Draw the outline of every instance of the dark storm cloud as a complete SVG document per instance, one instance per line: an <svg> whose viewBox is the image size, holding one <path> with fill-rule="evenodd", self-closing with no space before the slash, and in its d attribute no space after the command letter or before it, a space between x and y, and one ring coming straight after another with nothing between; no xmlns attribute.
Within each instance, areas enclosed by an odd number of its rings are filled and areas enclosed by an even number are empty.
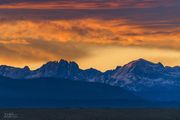
<svg viewBox="0 0 180 120"><path fill-rule="evenodd" d="M27 0L1 0L0 3L2 5L14 4L15 5L21 3L35 3L33 4L40 3L44 3L53 2L58 5L58 3L63 6L63 4L66 4L68 9L59 9L55 7L55 9L42 9L44 10L38 9L29 9L31 8L25 9L8 9L4 8L0 10L0 19L1 21L16 20L48 20L69 19L73 19L92 18L108 20L111 19L125 19L129 20L134 23L142 25L148 27L166 27L164 28L172 27L176 26L180 24L180 8L179 10L180 5L180 1L178 0ZM121 7L117 6L118 7L114 6L114 9L108 9L109 8L107 5L107 9L103 9L99 9L99 7L89 10L87 6L86 5L87 9L76 10L68 6L74 5L72 6L80 5L80 4L84 5L84 3L95 3L92 5L105 6L109 3L114 3L117 5L121 5ZM146 6L150 6L148 7L142 7L143 5ZM153 7L155 3L156 7Z"/></svg>
<svg viewBox="0 0 180 120"><path fill-rule="evenodd" d="M97 19L109 20L116 19L125 19L131 21L131 23L133 23L141 25L145 27L152 28L164 28L175 27L180 25L180 11L179 7L171 7L167 8L133 8L106 10L29 10L10 10L4 9L0 10L0 22L5 21L24 20L37 20L35 21L42 20L55 20L62 19L66 20L77 19L82 19L86 18Z"/></svg>
<svg viewBox="0 0 180 120"><path fill-rule="evenodd" d="M1 4L11 4L18 3L31 2L41 2L54 1L59 1L57 0L1 0L0 3ZM62 0L60 0L60 1L61 1Z"/></svg>

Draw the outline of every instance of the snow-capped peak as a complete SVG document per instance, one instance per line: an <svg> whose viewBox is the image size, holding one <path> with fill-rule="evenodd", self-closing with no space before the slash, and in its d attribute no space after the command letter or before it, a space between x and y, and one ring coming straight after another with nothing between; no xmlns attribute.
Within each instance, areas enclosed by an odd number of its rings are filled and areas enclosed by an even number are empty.
<svg viewBox="0 0 180 120"><path fill-rule="evenodd" d="M175 80L180 79L180 67L176 66L177 67L165 67L160 63L154 63L141 58L136 60L135 60L123 66L119 66L112 70L109 70L105 72L104 73L93 68L88 69L84 70L79 68L78 64L76 62L70 61L70 62L63 59L59 61L52 61L48 62L40 67L40 68L31 71L29 67L27 65L23 68L18 68L7 66L4 65L0 66L0 76L8 77L13 78L24 78L28 79L30 78L49 77L62 78L66 79L77 80L83 80L93 82L100 82L108 84L122 87L124 86L128 86L129 90L131 88L136 89L137 86L141 86L142 85L147 86L151 86L155 85L160 84L160 82L164 84L174 84ZM175 84L180 86L180 82L179 82Z"/></svg>

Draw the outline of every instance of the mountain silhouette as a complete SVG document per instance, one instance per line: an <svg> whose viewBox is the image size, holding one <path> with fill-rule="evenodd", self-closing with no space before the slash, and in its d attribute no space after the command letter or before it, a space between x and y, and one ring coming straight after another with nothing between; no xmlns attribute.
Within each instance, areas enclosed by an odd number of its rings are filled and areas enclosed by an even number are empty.
<svg viewBox="0 0 180 120"><path fill-rule="evenodd" d="M154 63L141 58L128 63L123 66L118 66L113 70L109 70L105 72L102 72L94 68L85 69L85 70L81 69L76 62L69 62L65 60L55 61L50 61L43 65L39 68L35 70L30 70L28 66L26 66L23 68L19 68L3 65L0 66L0 76L5 77L12 79L16 82L20 79L22 79L25 81L35 79L39 79L43 78L50 79L48 78L55 79L63 79L71 80L77 82L81 81L86 82L100 83L105 85L109 85L113 87L118 87L124 90L129 91L133 94L137 96L141 96L145 99L153 101L180 101L180 94L179 96L180 90L180 67L177 66L173 67L165 66L161 63Z"/></svg>

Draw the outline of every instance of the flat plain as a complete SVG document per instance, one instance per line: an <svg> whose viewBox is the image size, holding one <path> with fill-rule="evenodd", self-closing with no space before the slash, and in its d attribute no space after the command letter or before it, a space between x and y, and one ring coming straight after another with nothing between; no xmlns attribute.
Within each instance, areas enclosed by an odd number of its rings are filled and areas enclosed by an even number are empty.
<svg viewBox="0 0 180 120"><path fill-rule="evenodd" d="M0 112L0 120L47 120L180 120L180 109L164 109L166 108L160 109L146 109L142 108L136 109L135 108L131 109L86 109L82 109L78 108L80 109L1 109Z"/></svg>

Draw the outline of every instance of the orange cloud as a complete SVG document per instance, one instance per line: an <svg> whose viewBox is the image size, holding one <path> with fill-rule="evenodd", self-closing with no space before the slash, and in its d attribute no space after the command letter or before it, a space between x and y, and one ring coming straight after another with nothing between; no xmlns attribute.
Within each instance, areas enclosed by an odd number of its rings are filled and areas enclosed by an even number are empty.
<svg viewBox="0 0 180 120"><path fill-rule="evenodd" d="M162 47L167 48L165 47L171 48L178 49L179 47L178 43L180 42L178 38L180 37L179 33L180 29L178 28L166 28L161 29L153 28L147 28L141 25L135 24L129 21L121 19L115 20L109 20L83 19L79 19L75 20L68 20L46 21L17 21L1 23L0 25L1 31L1 43L14 43L18 42L27 43L34 40L56 41L61 42L77 42L97 44L110 44L110 45L114 44L118 44L124 46L137 46ZM171 44L169 43L171 40Z"/></svg>
<svg viewBox="0 0 180 120"><path fill-rule="evenodd" d="M151 47L159 47L166 48L179 49L180 45L179 46L180 40L179 41L180 33L180 28L176 27L166 29L164 28L150 28L139 25L131 22L124 19L111 20L93 19L79 19L75 20L71 20L41 21L17 21L5 22L0 24L1 34L0 39L1 39L0 43L13 43L20 42L28 44L30 42L34 40L55 41L67 43L69 42L94 44L109 45L134 46Z"/></svg>
<svg viewBox="0 0 180 120"><path fill-rule="evenodd" d="M1 9L104 9L102 8L110 9L117 8L121 6L121 4L119 3L110 3L112 2L104 3L88 2L83 3L83 2L78 3L73 1L65 1L61 2L53 1L50 1L46 2L27 2L17 3L1 5L0 6Z"/></svg>
<svg viewBox="0 0 180 120"><path fill-rule="evenodd" d="M179 1L175 0L165 0L167 1L161 0L141 0L143 1L135 0L124 0L126 1L118 0L114 1L110 0L109 1L103 0L91 0L87 1L79 0L76 1L72 0L58 0L60 1L55 0L51 0L39 1L30 0L27 2L26 0L22 0L20 1L4 2L3 1L1 5L0 3L0 8L3 9L108 9L127 8L146 8L164 6L173 6Z"/></svg>
<svg viewBox="0 0 180 120"><path fill-rule="evenodd" d="M97 48L102 46L105 48L111 45L112 49L105 49L113 52L113 46L120 47L130 47L133 49L130 51L135 51L136 47L142 48L142 53L140 54L146 57L146 51L150 51L150 49L146 50L143 49L152 48L160 49L164 48L164 50L171 49L171 54L175 50L179 51L180 45L180 29L178 26L169 28L153 27L144 26L124 19L109 20L95 19L91 19L81 18L83 19L65 20L43 20L37 21L27 20L5 21L0 23L0 51L1 63L9 63L20 66L24 65L28 63L34 68L46 61L51 60L57 60L60 58L64 58L70 60L76 60L80 61L86 58L94 58L92 51L99 49ZM101 54L103 54L102 58L108 57L102 50ZM164 53L168 53L159 51L159 57L162 52L165 57ZM137 56L141 57L139 53ZM98 56L96 60L100 59ZM151 53L152 56L155 53ZM174 56L170 58L172 60ZM132 52L126 53L128 54ZM154 58L150 58L153 60ZM161 22L164 23L164 21Z"/></svg>

